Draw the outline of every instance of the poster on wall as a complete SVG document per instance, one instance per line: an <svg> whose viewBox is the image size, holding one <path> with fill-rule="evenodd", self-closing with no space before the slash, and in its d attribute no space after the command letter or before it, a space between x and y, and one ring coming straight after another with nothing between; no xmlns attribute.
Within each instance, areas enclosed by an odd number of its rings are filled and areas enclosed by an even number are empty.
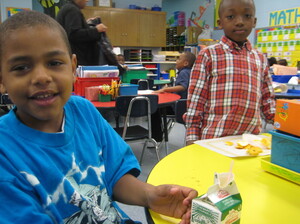
<svg viewBox="0 0 300 224"><path fill-rule="evenodd" d="M6 7L7 15L7 17L9 17L21 11L30 10L29 8L22 8L10 7Z"/></svg>
<svg viewBox="0 0 300 224"><path fill-rule="evenodd" d="M271 12L269 15L269 26L289 25L294 24L299 24L300 22L300 7L298 7L296 8L286 9L278 11Z"/></svg>
<svg viewBox="0 0 300 224"><path fill-rule="evenodd" d="M215 10L214 15L215 13L214 18L214 29L219 29L217 21L218 21L219 17L218 12L221 0L215 0Z"/></svg>

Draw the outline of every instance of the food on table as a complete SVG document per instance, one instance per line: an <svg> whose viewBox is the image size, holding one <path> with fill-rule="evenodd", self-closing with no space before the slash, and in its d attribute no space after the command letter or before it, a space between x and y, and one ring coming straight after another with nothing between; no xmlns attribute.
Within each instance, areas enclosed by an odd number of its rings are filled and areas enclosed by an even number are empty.
<svg viewBox="0 0 300 224"><path fill-rule="evenodd" d="M226 141L225 144L229 146L233 146L234 144L234 143L230 141Z"/></svg>
<svg viewBox="0 0 300 224"><path fill-rule="evenodd" d="M236 146L234 147L238 149L243 149L247 147L249 144L248 142L244 141L238 141Z"/></svg>
<svg viewBox="0 0 300 224"><path fill-rule="evenodd" d="M225 141L225 145L232 147L236 149L242 150L246 150L247 153L252 156L256 156L263 152L263 149L271 149L271 135L263 134L265 135L263 135L243 134L242 138L234 141Z"/></svg>
<svg viewBox="0 0 300 224"><path fill-rule="evenodd" d="M253 156L255 156L259 155L259 153L263 152L262 148L254 146L252 146L247 149L247 153Z"/></svg>

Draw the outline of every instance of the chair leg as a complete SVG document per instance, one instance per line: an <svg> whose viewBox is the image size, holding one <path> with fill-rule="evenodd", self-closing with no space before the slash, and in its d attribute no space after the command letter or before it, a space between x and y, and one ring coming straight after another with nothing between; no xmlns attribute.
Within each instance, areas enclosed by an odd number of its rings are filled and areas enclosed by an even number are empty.
<svg viewBox="0 0 300 224"><path fill-rule="evenodd" d="M160 161L158 146L158 143L154 140L156 139L147 139L144 144L143 146L142 153L140 159L140 165L142 165L142 162L145 150L147 147L149 142L153 143L153 145L154 145L157 158L158 161Z"/></svg>
<svg viewBox="0 0 300 224"><path fill-rule="evenodd" d="M141 155L140 160L140 165L142 165L143 155L144 157L144 152L148 144L148 140L147 139L144 143Z"/></svg>
<svg viewBox="0 0 300 224"><path fill-rule="evenodd" d="M149 139L149 141L150 141L154 144L157 157L157 160L160 161L159 152L158 148L158 144L155 139L151 138L153 139Z"/></svg>
<svg viewBox="0 0 300 224"><path fill-rule="evenodd" d="M167 127L168 133L170 133L175 124L175 120L172 118L170 118L167 122Z"/></svg>

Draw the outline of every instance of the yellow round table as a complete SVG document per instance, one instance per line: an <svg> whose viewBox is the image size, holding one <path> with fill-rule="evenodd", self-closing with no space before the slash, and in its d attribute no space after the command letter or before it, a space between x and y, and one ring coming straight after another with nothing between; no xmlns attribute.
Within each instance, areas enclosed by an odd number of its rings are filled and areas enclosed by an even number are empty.
<svg viewBox="0 0 300 224"><path fill-rule="evenodd" d="M241 224L300 224L300 186L294 183L265 171L261 167L261 157L248 157L230 158L217 153L198 145L194 144L178 150L170 154L161 160L153 169L149 175L147 182L154 185L165 184L177 184L191 187L196 189L200 195L204 194L213 183L214 173L228 172L230 167L231 161L234 160L233 172L235 177L235 180L243 201L242 205ZM160 215L150 210L151 217L156 224L160 224L179 223L179 220Z"/></svg>

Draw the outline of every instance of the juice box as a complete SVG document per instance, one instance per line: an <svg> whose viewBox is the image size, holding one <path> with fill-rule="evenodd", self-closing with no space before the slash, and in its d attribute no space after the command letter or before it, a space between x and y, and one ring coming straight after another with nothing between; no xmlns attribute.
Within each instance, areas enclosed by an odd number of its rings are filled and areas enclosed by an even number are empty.
<svg viewBox="0 0 300 224"><path fill-rule="evenodd" d="M236 224L240 223L241 212L242 206L242 199L235 182L233 179L233 173L215 173L215 184L209 188L206 194L196 198L192 200L191 221L190 219L191 224L202 224L206 223L215 224Z"/></svg>

